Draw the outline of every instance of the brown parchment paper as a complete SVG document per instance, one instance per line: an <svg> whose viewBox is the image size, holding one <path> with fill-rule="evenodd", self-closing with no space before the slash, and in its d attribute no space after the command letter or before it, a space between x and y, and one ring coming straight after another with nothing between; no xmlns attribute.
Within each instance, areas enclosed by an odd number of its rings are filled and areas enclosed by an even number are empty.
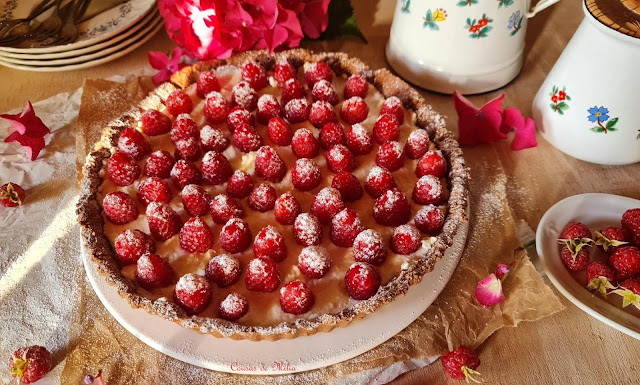
<svg viewBox="0 0 640 385"><path fill-rule="evenodd" d="M352 374L406 360L440 355L462 344L476 348L495 331L505 326L515 326L521 321L533 321L562 310L563 306L537 272L524 251L513 252L520 246L515 234L514 219L506 199L507 178L499 162L489 159L489 155L475 151L465 159L471 168L471 206L468 240L459 265L448 284L434 303L420 317L404 330L383 344L355 358L324 368L296 374L277 376L246 376L215 372L189 365L164 355L147 346L121 327L102 305L83 274L78 275L80 291L76 301L69 333L70 348L61 377L62 384L79 384L87 373L95 373L100 368L108 384L274 384L323 383ZM116 83L103 80L86 80L77 125L77 145L79 168L88 148L92 147L105 124L142 99L151 87L147 79L134 79L124 83ZM473 296L473 290L478 281L496 269L497 263L508 263L515 259L516 266L504 282L505 301L497 306L485 308L477 304ZM204 334L202 338L215 338Z"/></svg>

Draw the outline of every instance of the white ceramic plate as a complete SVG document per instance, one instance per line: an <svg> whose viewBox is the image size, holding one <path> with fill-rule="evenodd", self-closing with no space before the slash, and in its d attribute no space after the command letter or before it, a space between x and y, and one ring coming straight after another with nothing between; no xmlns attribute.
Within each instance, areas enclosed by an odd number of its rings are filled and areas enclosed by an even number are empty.
<svg viewBox="0 0 640 385"><path fill-rule="evenodd" d="M123 327L149 346L163 353L182 361L212 370L242 374L272 375L306 371L334 364L362 354L389 339L410 324L427 309L436 298L449 280L458 263L466 242L468 224L463 224L454 240L454 244L436 264L435 269L424 277L421 283L410 288L406 296L399 297L379 310L342 328L337 328L330 332L288 340L268 341L240 341L204 335L148 313L142 309L134 309L119 296L115 288L109 285L83 250L82 254L84 265L90 282L105 307Z"/></svg>
<svg viewBox="0 0 640 385"><path fill-rule="evenodd" d="M632 208L640 208L640 200L609 194L590 193L572 196L557 203L548 210L540 221L536 234L536 246L543 266L550 280L565 297L582 310L602 322L640 340L640 311L631 306L622 310L620 297L616 295L609 295L606 299L587 290L585 273L570 273L563 264L560 257L560 248L557 242L559 235L567 224L572 221L580 221L593 230L597 230L609 225L620 226L620 219L625 211ZM602 258L597 250L591 248L592 255L596 258Z"/></svg>
<svg viewBox="0 0 640 385"><path fill-rule="evenodd" d="M50 53L67 51L89 46L106 40L125 30L142 19L152 8L156 7L156 0L128 0L122 4L99 14L92 18L83 22L78 25L79 37L74 43L64 45L41 48L26 48L0 47L0 51L20 53ZM40 0L0 0L0 19L9 18L21 18L27 16L31 10ZM45 17L48 12L40 17Z"/></svg>
<svg viewBox="0 0 640 385"><path fill-rule="evenodd" d="M104 56L97 59L75 64L58 66L30 66L17 64L8 62L0 57L0 65L16 69L38 72L57 72L74 70L92 67L103 64L121 57L129 53L146 42L158 32L164 25L161 20L151 31L151 32L143 36L132 44L110 55Z"/></svg>

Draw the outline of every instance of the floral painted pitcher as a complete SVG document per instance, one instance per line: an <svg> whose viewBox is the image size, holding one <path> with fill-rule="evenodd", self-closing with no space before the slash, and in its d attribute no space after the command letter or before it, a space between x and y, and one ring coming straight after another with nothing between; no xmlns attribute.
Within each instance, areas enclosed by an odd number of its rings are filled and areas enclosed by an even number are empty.
<svg viewBox="0 0 640 385"><path fill-rule="evenodd" d="M457 90L464 94L485 92L501 87L510 81L519 73L522 63L527 19L560 0L542 0L528 13L530 0L398 0L386 52L388 62L399 75L410 82L427 89L444 93L452 93Z"/></svg>

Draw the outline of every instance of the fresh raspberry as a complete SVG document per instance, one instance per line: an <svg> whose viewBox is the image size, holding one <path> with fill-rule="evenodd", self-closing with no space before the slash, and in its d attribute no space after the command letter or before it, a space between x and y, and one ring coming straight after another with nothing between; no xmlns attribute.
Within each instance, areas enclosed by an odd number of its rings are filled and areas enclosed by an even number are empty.
<svg viewBox="0 0 640 385"><path fill-rule="evenodd" d="M368 83L366 79L362 74L356 74L349 77L345 85L344 94L345 99L348 99L354 96L365 98L367 94L368 90Z"/></svg>
<svg viewBox="0 0 640 385"><path fill-rule="evenodd" d="M249 111L254 111L257 107L258 95L255 89L250 86L248 82L243 81L233 86L232 91L232 100L233 104L241 107Z"/></svg>
<svg viewBox="0 0 640 385"><path fill-rule="evenodd" d="M200 98L204 99L209 93L214 92L219 92L221 89L218 79L214 72L209 71L205 71L200 73L197 80L197 84L196 88L197 94Z"/></svg>
<svg viewBox="0 0 640 385"><path fill-rule="evenodd" d="M392 115L380 115L374 124L373 131L373 137L379 144L383 144L389 141L398 141L400 135L400 131L398 122L396 118Z"/></svg>
<svg viewBox="0 0 640 385"><path fill-rule="evenodd" d="M115 184L122 187L130 185L140 176L141 170L133 157L125 153L117 152L111 156L108 162L107 171L109 179Z"/></svg>
<svg viewBox="0 0 640 385"><path fill-rule="evenodd" d="M253 247L254 254L256 257L265 256L270 258L277 262L279 262L285 259L287 255L287 248L284 237L282 235L274 226L266 226L255 236Z"/></svg>
<svg viewBox="0 0 640 385"><path fill-rule="evenodd" d="M198 168L195 163L185 160L178 160L173 167L170 173L170 176L175 186L180 189L189 184L193 184L200 185L202 182L202 176L201 172Z"/></svg>
<svg viewBox="0 0 640 385"><path fill-rule="evenodd" d="M246 125L255 126L255 117L248 110L244 108L239 106L234 106L230 111L228 115L226 120L228 128L232 132L241 125Z"/></svg>
<svg viewBox="0 0 640 385"><path fill-rule="evenodd" d="M392 97L385 99L382 106L380 111L380 115L389 114L395 116L399 124L403 124L404 120L404 108L402 103L400 99L396 96L392 96Z"/></svg>
<svg viewBox="0 0 640 385"><path fill-rule="evenodd" d="M613 271L610 267L603 263L597 262L591 262L586 266L587 285L586 287L590 290L595 290L599 292L603 295L607 295L607 289L613 289L616 282Z"/></svg>
<svg viewBox="0 0 640 385"><path fill-rule="evenodd" d="M274 214L277 221L284 225L289 225L293 224L296 218L302 211L300 204L297 200L293 195L289 193L282 194L276 201L274 208Z"/></svg>
<svg viewBox="0 0 640 385"><path fill-rule="evenodd" d="M204 253L213 247L214 237L209 227L201 217L192 217L185 223L180 231L180 247L184 250L191 253Z"/></svg>
<svg viewBox="0 0 640 385"><path fill-rule="evenodd" d="M318 192L315 196L311 207L311 211L318 219L323 224L330 224L334 216L345 208L345 206L340 193L337 189L330 187L325 187Z"/></svg>
<svg viewBox="0 0 640 385"><path fill-rule="evenodd" d="M316 157L319 153L319 144L317 140L313 134L309 129L305 128L301 128L296 130L292 138L291 145L293 153L299 158L312 158Z"/></svg>
<svg viewBox="0 0 640 385"><path fill-rule="evenodd" d="M359 200L364 195L363 189L358 179L353 175L347 172L342 172L335 175L332 181L331 187L335 188L339 191L341 196L344 201L351 202Z"/></svg>
<svg viewBox="0 0 640 385"><path fill-rule="evenodd" d="M337 93L332 85L329 81L322 79L314 84L312 90L311 94L314 101L324 101L329 103L333 106L339 103L339 98Z"/></svg>
<svg viewBox="0 0 640 385"><path fill-rule="evenodd" d="M151 148L149 143L141 133L133 128L127 127L122 132L118 140L117 147L119 152L127 154L131 156L136 160L142 160L147 155L151 153Z"/></svg>
<svg viewBox="0 0 640 385"><path fill-rule="evenodd" d="M419 159L428 151L430 143L429 136L426 130L421 129L417 129L412 131L409 136L405 145L405 152L407 156L411 159Z"/></svg>
<svg viewBox="0 0 640 385"><path fill-rule="evenodd" d="M327 124L338 120L332 105L328 102L324 101L317 101L312 104L309 115L309 122L314 126L319 129L323 127Z"/></svg>
<svg viewBox="0 0 640 385"><path fill-rule="evenodd" d="M372 134L365 128L360 124L353 124L346 134L346 140L347 146L354 155L365 155L371 152L374 146Z"/></svg>
<svg viewBox="0 0 640 385"><path fill-rule="evenodd" d="M243 317L247 313L249 309L249 305L248 301L245 296L234 292L232 292L225 297L221 302L218 309L218 314L220 318L230 321L235 321Z"/></svg>
<svg viewBox="0 0 640 385"><path fill-rule="evenodd" d="M341 144L336 144L331 147L325 155L328 167L331 172L337 173L345 171L350 172L355 168L355 161L354 156L349 149L345 146Z"/></svg>
<svg viewBox="0 0 640 385"><path fill-rule="evenodd" d="M137 194L139 200L145 205L147 205L152 202L156 202L169 203L172 197L168 184L163 179L156 177L152 177L144 180L138 185Z"/></svg>
<svg viewBox="0 0 640 385"><path fill-rule="evenodd" d="M234 199L224 194L219 194L212 198L210 204L210 211L212 219L216 224L225 224L232 218L241 218L244 216L244 212Z"/></svg>
<svg viewBox="0 0 640 385"><path fill-rule="evenodd" d="M120 191L114 191L106 195L103 200L103 209L108 220L115 224L124 224L132 222L138 217L139 213L136 203L127 193Z"/></svg>
<svg viewBox="0 0 640 385"><path fill-rule="evenodd" d="M153 253L155 250L155 245L150 236L138 229L127 229L117 236L114 242L114 248L116 257L121 266L133 264L143 255L147 253Z"/></svg>
<svg viewBox="0 0 640 385"><path fill-rule="evenodd" d="M640 295L640 278L636 277L632 278L629 278L620 283L620 287L624 289L628 290L637 296Z"/></svg>
<svg viewBox="0 0 640 385"><path fill-rule="evenodd" d="M194 216L204 216L209 212L209 208L211 197L206 190L200 186L193 184L189 184L184 187L181 192L181 198L183 206L189 215Z"/></svg>
<svg viewBox="0 0 640 385"><path fill-rule="evenodd" d="M314 215L307 213L301 213L296 218L294 224L294 239L300 244L304 246L316 246L321 243L323 236L320 221Z"/></svg>
<svg viewBox="0 0 640 385"><path fill-rule="evenodd" d="M242 79L248 83L251 87L257 91L267 86L268 84L268 79L266 71L264 67L260 64L255 62L250 61L245 63L242 69L241 73Z"/></svg>
<svg viewBox="0 0 640 385"><path fill-rule="evenodd" d="M264 145L257 151L254 164L255 166L255 174L259 177L271 182L276 183L282 181L287 171L285 163L277 152L270 146Z"/></svg>
<svg viewBox="0 0 640 385"><path fill-rule="evenodd" d="M170 133L170 137L171 141L175 144L181 141L191 139L193 138L199 140L200 132L196 123L189 114L180 114L176 119L172 126Z"/></svg>
<svg viewBox="0 0 640 385"><path fill-rule="evenodd" d="M380 285L380 278L376 270L369 264L361 262L356 262L351 265L345 275L345 283L346 289L349 295L356 300L365 300L376 294Z"/></svg>
<svg viewBox="0 0 640 385"><path fill-rule="evenodd" d="M609 259L609 265L615 270L616 280L621 281L626 279L640 272L640 251L638 248L631 246L621 246L614 251Z"/></svg>
<svg viewBox="0 0 640 385"><path fill-rule="evenodd" d="M301 273L307 277L313 279L322 278L328 271L331 266L331 259L326 249L320 246L308 246L303 248L298 257L298 267Z"/></svg>
<svg viewBox="0 0 640 385"><path fill-rule="evenodd" d="M346 145L346 137L342 125L339 123L328 123L320 130L319 135L319 139L320 143L324 149L330 149L333 145L338 144Z"/></svg>
<svg viewBox="0 0 640 385"><path fill-rule="evenodd" d="M248 224L243 220L239 218L231 218L223 227L219 235L221 247L226 251L233 254L245 251L251 243L252 237Z"/></svg>
<svg viewBox="0 0 640 385"><path fill-rule="evenodd" d="M239 280L241 273L241 266L239 261L236 257L225 254L221 254L213 257L209 262L205 271L205 276L219 287L223 288L232 285Z"/></svg>
<svg viewBox="0 0 640 385"><path fill-rule="evenodd" d="M230 108L229 104L220 92L215 91L207 94L204 107L204 114L208 121L213 124L220 124L225 122Z"/></svg>
<svg viewBox="0 0 640 385"><path fill-rule="evenodd" d="M448 352L442 356L441 361L443 366L450 377L456 380L466 380L471 379L475 382L480 382L472 377L479 374L475 369L480 365L480 361L474 351L464 346L459 346L454 352Z"/></svg>
<svg viewBox="0 0 640 385"><path fill-rule="evenodd" d="M581 249L574 255L571 250L567 247L563 245L561 252L561 258L566 267L571 271L581 271L585 269L588 264L590 260L590 255L588 249Z"/></svg>
<svg viewBox="0 0 640 385"><path fill-rule="evenodd" d="M200 145L199 140L195 138L190 138L185 140L181 140L175 143L176 150L175 155L176 159L182 159L194 162L200 159L202 153Z"/></svg>
<svg viewBox="0 0 640 385"><path fill-rule="evenodd" d="M178 90L171 93L167 98L165 105L169 113L174 116L177 116L184 113L188 114L192 112L193 108L193 102L189 96L183 91Z"/></svg>
<svg viewBox="0 0 640 385"><path fill-rule="evenodd" d="M265 94L261 96L258 99L256 116L258 121L263 124L268 124L269 120L276 117L280 117L282 114L282 108L275 97L270 94Z"/></svg>
<svg viewBox="0 0 640 385"><path fill-rule="evenodd" d="M444 158L439 150L435 151L429 151L424 154L419 160L415 171L417 176L420 177L426 175L432 175L440 178L445 176L447 171L447 167L446 162Z"/></svg>
<svg viewBox="0 0 640 385"><path fill-rule="evenodd" d="M296 98L298 99L293 99L287 102L284 108L284 115L288 122L292 123L292 124L304 122L304 121L308 120L311 108L308 101L303 98Z"/></svg>
<svg viewBox="0 0 640 385"><path fill-rule="evenodd" d="M283 62L276 65L274 71L274 77L280 86L283 86L287 80L297 77L296 76L297 71L291 64L287 62Z"/></svg>
<svg viewBox="0 0 640 385"><path fill-rule="evenodd" d="M575 239L588 238L592 238L591 231L583 224L579 222L571 222L567 224L560 235L560 239Z"/></svg>
<svg viewBox="0 0 640 385"><path fill-rule="evenodd" d="M417 203L423 205L433 204L434 205L438 205L443 203L445 198L443 187L440 181L437 177L430 175L425 175L418 180L412 192L412 199Z"/></svg>
<svg viewBox="0 0 640 385"><path fill-rule="evenodd" d="M627 239L635 245L640 247L640 208L627 210L623 215L621 222L622 227L627 233Z"/></svg>
<svg viewBox="0 0 640 385"><path fill-rule="evenodd" d="M269 120L267 128L267 134L270 140L274 142L277 146L286 146L290 145L292 140L293 134L290 125L283 119L279 117L274 117Z"/></svg>
<svg viewBox="0 0 640 385"><path fill-rule="evenodd" d="M253 188L253 183L250 175L245 172L240 170L236 170L233 175L229 179L227 185L227 194L234 198L244 198L248 196L251 192Z"/></svg>
<svg viewBox="0 0 640 385"><path fill-rule="evenodd" d="M179 216L168 204L155 202L151 202L147 207L146 214L150 232L154 238L161 241L165 241L171 238L175 235L179 233L182 226L182 221Z"/></svg>
<svg viewBox="0 0 640 385"><path fill-rule="evenodd" d="M421 209L417 212L414 218L414 225L422 232L434 236L440 233L445 219L444 215L440 209L433 205L427 205Z"/></svg>
<svg viewBox="0 0 640 385"><path fill-rule="evenodd" d="M304 76L305 80L309 87L311 87L317 82L323 79L329 82L333 81L332 80L332 73L331 69L327 63L321 61L312 63L306 70Z"/></svg>
<svg viewBox="0 0 640 385"><path fill-rule="evenodd" d="M159 135L164 134L170 131L171 127L171 121L169 117L162 113L156 110L146 110L141 117L142 129L145 134L151 136L155 136Z"/></svg>
<svg viewBox="0 0 640 385"><path fill-rule="evenodd" d="M254 210L261 212L266 212L274 208L277 197L276 191L274 187L270 185L266 184L260 184L250 194L248 199L249 207Z"/></svg>
<svg viewBox="0 0 640 385"><path fill-rule="evenodd" d="M625 232L622 228L613 226L607 226L599 231L595 231L596 239L595 245L601 250L605 253L610 254L618 247L627 244L627 237Z"/></svg>
<svg viewBox="0 0 640 385"><path fill-rule="evenodd" d="M12 377L16 378L18 384L28 384L33 383L44 377L52 369L52 359L49 351L45 347L34 345L35 346L24 347L15 351L9 360L9 370Z"/></svg>
<svg viewBox="0 0 640 385"><path fill-rule="evenodd" d="M228 159L223 154L213 151L208 151L202 159L201 166L203 179L206 184L217 185L225 183L229 179L233 172L233 169Z"/></svg>
<svg viewBox="0 0 640 385"><path fill-rule="evenodd" d="M358 234L364 230L364 227L356 211L349 208L345 208L333 217L330 230L330 238L335 245L341 247L351 247L353 244Z"/></svg>
<svg viewBox="0 0 640 385"><path fill-rule="evenodd" d="M167 286L173 283L175 279L175 272L171 265L163 258L156 254L147 253L138 258L136 269L136 279L139 285L148 290Z"/></svg>
<svg viewBox="0 0 640 385"><path fill-rule="evenodd" d="M295 188L301 191L309 191L314 189L319 186L322 177L319 166L312 160L307 158L303 158L297 160L292 169L291 176L291 180L294 187Z"/></svg>
<svg viewBox="0 0 640 385"><path fill-rule="evenodd" d="M417 228L407 224L397 226L394 230L391 242L391 248L395 253L405 255L411 254L419 249L421 245L421 235Z"/></svg>
<svg viewBox="0 0 640 385"><path fill-rule="evenodd" d="M144 175L152 177L168 178L175 162L173 158L170 153L164 150L157 150L152 153L146 163L144 169Z"/></svg>
<svg viewBox="0 0 640 385"><path fill-rule="evenodd" d="M405 157L404 151L401 145L397 142L393 141L389 141L380 146L376 155L376 164L381 167L382 167L392 172L404 167Z"/></svg>
<svg viewBox="0 0 640 385"><path fill-rule="evenodd" d="M0 187L0 203L5 207L15 207L20 206L24 202L26 195L24 189L16 183L6 183Z"/></svg>
<svg viewBox="0 0 640 385"><path fill-rule="evenodd" d="M388 190L392 189L396 187L396 183L394 178L392 174L387 170L378 166L374 166L370 171L366 179L364 187L368 194L373 197L377 198L383 194Z"/></svg>
<svg viewBox="0 0 640 385"><path fill-rule="evenodd" d="M305 98L305 91L301 83L296 79L293 78L286 81L282 87L281 102L282 105L286 105L290 101L296 99Z"/></svg>
<svg viewBox="0 0 640 385"><path fill-rule="evenodd" d="M245 278L245 284L247 289L251 291L267 292L271 292L277 289L280 284L280 279L278 270L275 262L270 258L262 256L252 259L249 263Z"/></svg>
<svg viewBox="0 0 640 385"><path fill-rule="evenodd" d="M199 313L205 309L210 303L212 299L212 289L207 279L201 275L189 273L180 278L175 286L174 299L177 304L184 309L187 314L191 315Z"/></svg>
<svg viewBox="0 0 640 385"><path fill-rule="evenodd" d="M241 151L246 153L258 150L263 144L263 140L256 129L249 125L239 125L233 133L233 137L234 145Z"/></svg>
<svg viewBox="0 0 640 385"><path fill-rule="evenodd" d="M302 314L308 312L313 306L315 302L315 298L309 287L304 283L299 280L294 280L284 285L280 290L280 301L281 307L284 312L296 315Z"/></svg>
<svg viewBox="0 0 640 385"><path fill-rule="evenodd" d="M376 199L373 210L374 217L377 223L387 226L398 226L405 223L410 219L411 213L411 206L404 193L394 187L393 189L388 190Z"/></svg>
<svg viewBox="0 0 640 385"><path fill-rule="evenodd" d="M211 151L222 152L226 150L230 143L230 140L226 137L222 131L216 128L212 128L210 125L205 125L200 132L200 137L202 148L206 151Z"/></svg>
<svg viewBox="0 0 640 385"><path fill-rule="evenodd" d="M354 96L344 101L341 108L340 115L342 119L349 124L355 124L364 121L367 117L369 110L369 108L366 103L365 100L358 96Z"/></svg>
<svg viewBox="0 0 640 385"><path fill-rule="evenodd" d="M374 230L370 229L366 229L358 234L353 243L353 252L355 261L369 263L373 265L379 265L383 263L387 256L387 251L382 236Z"/></svg>

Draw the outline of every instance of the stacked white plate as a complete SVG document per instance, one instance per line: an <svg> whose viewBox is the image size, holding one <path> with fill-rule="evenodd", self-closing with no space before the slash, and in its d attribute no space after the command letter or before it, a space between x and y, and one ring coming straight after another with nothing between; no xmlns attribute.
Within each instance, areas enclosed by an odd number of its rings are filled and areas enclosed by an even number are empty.
<svg viewBox="0 0 640 385"><path fill-rule="evenodd" d="M75 42L69 44L40 48L24 48L0 47L0 65L28 71L49 72L65 71L91 67L114 60L127 54L143 44L162 28L163 21L157 9L156 0L127 0L77 25L79 34ZM0 0L0 19L6 19L26 17L34 6L43 0Z"/></svg>

